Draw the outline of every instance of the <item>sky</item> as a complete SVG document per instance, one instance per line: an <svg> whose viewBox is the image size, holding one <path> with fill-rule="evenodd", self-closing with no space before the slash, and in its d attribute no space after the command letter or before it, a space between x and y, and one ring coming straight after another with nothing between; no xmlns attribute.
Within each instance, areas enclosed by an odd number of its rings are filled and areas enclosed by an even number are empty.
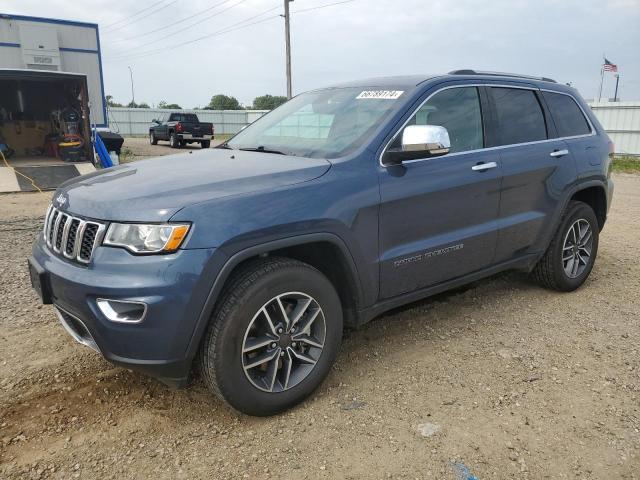
<svg viewBox="0 0 640 480"><path fill-rule="evenodd" d="M640 100L640 0L355 0L319 9L341 0L296 0L291 3L291 28L293 93L360 78L395 75L444 73L461 68L520 73L553 78L562 83L571 82L587 100L598 96L603 54L620 68L619 96L624 100ZM123 104L131 100L130 66L133 72L136 101L156 105L162 100L189 108L205 106L214 94L234 95L243 105L250 105L256 96L265 94L282 95L286 93L284 38L283 0L135 0L2 0L2 12L7 13L76 20L99 23L106 93ZM605 73L602 98L612 97L615 85L614 74Z"/></svg>

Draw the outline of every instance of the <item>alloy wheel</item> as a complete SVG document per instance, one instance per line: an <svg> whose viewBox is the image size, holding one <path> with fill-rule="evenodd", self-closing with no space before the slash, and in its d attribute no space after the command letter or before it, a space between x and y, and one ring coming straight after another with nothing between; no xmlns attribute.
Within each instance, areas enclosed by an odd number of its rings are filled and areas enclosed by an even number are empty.
<svg viewBox="0 0 640 480"><path fill-rule="evenodd" d="M263 305L254 316L248 326L244 336L242 348L242 364L245 375L254 386L261 390L274 393L284 391L294 387L306 378L312 372L322 353L326 335L326 323L323 311L318 303L313 297L301 292L287 292L274 297Z"/></svg>
<svg viewBox="0 0 640 480"><path fill-rule="evenodd" d="M562 260L565 273L569 278L575 278L581 275L588 266L592 251L593 245L593 232L590 223L584 219L577 219L571 226L565 236L562 252Z"/></svg>

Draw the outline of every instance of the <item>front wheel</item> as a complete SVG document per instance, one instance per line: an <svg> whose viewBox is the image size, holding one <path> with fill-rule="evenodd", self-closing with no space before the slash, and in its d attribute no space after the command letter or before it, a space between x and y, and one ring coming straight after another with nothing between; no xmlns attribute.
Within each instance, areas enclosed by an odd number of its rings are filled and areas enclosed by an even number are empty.
<svg viewBox="0 0 640 480"><path fill-rule="evenodd" d="M251 262L235 274L226 288L215 311L201 348L200 363L204 381L218 396L243 413L260 416L273 415L294 406L310 395L326 377L338 351L342 336L343 316L339 298L333 286L325 276L310 265L288 258L268 258Z"/></svg>
<svg viewBox="0 0 640 480"><path fill-rule="evenodd" d="M560 225L547 250L534 269L532 274L537 282L548 288L560 291L573 291L582 285L588 277L593 267L597 255L599 240L599 225L593 209L587 204L577 201L572 201L568 206L562 219Z"/></svg>
<svg viewBox="0 0 640 480"><path fill-rule="evenodd" d="M154 132L150 132L149 136L149 140L151 145L157 145L158 141L156 137Z"/></svg>

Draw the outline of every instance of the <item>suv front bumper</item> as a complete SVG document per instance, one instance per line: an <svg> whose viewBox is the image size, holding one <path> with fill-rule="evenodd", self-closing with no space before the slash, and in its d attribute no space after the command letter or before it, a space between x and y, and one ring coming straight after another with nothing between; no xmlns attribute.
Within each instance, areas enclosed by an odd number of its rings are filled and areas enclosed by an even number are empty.
<svg viewBox="0 0 640 480"><path fill-rule="evenodd" d="M192 361L196 351L193 346L196 325L217 274L217 259L212 259L215 249L180 250L170 255L135 256L120 248L97 247L90 264L83 266L64 259L53 253L40 236L34 247L29 262L32 282L41 295L44 303L52 303L63 326L77 341L97 350L111 362L146 373L172 386L183 386L188 379ZM145 318L139 323L118 323L107 319L95 302L99 298L140 302L147 305Z"/></svg>

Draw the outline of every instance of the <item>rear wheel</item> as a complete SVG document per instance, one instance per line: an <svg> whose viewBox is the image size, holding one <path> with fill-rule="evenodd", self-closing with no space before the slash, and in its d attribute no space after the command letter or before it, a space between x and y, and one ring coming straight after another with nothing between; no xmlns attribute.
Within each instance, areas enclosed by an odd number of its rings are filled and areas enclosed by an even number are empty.
<svg viewBox="0 0 640 480"><path fill-rule="evenodd" d="M545 287L560 291L573 291L582 285L588 277L593 267L597 254L599 239L599 228L596 216L592 208L583 202L573 201L568 205L559 227L546 252L534 269L532 274L536 281Z"/></svg>
<svg viewBox="0 0 640 480"><path fill-rule="evenodd" d="M206 149L210 148L210 141L208 140L201 142L201 148Z"/></svg>
<svg viewBox="0 0 640 480"><path fill-rule="evenodd" d="M155 138L155 134L152 130L149 135L149 140L151 145L157 145L158 141L156 137Z"/></svg>
<svg viewBox="0 0 640 480"><path fill-rule="evenodd" d="M243 413L261 416L276 414L299 403L312 393L325 378L335 358L341 341L343 320L340 300L333 286L323 274L308 264L285 258L275 258L255 261L247 265L233 277L220 299L203 342L200 360L204 381L218 396Z"/></svg>
<svg viewBox="0 0 640 480"><path fill-rule="evenodd" d="M170 135L170 144L171 148L179 148L180 146L180 142L177 137L177 136L173 131Z"/></svg>

